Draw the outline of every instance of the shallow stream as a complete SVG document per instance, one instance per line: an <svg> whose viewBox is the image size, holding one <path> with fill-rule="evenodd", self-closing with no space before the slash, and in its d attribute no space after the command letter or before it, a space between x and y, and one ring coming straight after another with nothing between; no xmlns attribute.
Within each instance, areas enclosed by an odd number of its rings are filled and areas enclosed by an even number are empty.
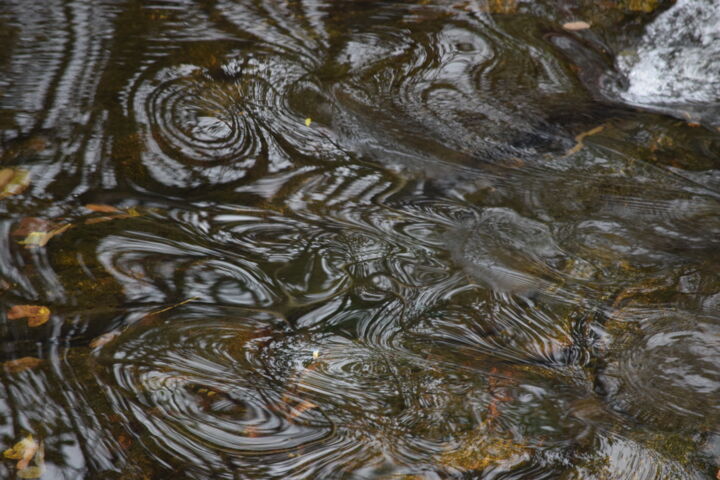
<svg viewBox="0 0 720 480"><path fill-rule="evenodd" d="M0 0L0 448L20 447L0 460L0 478L89 479L514 479L607 480L714 479L720 465L720 40L717 23L720 1L330 0Z"/></svg>

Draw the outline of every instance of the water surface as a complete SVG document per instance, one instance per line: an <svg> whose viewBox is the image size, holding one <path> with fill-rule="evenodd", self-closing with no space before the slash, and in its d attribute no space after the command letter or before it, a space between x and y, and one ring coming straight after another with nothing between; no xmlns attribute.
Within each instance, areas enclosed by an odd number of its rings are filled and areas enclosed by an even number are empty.
<svg viewBox="0 0 720 480"><path fill-rule="evenodd" d="M7 457L0 464L3 479L42 473L42 478L195 479L713 479L720 463L720 159L718 37L713 27L719 2L465 0L382 1L266 0L131 1L0 1L0 265L1 334L0 442L8 449L31 434L39 449L27 466ZM574 31L562 25L585 21L590 27Z"/></svg>

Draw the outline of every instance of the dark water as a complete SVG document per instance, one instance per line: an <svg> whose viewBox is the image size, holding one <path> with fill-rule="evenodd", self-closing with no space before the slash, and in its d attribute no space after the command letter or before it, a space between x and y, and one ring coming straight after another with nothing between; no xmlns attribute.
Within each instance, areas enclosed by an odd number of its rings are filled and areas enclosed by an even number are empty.
<svg viewBox="0 0 720 480"><path fill-rule="evenodd" d="M619 1L425 0L414 2L311 0L204 0L192 1L0 0L0 241L1 352L0 439L4 450L32 434L38 450L27 468L6 457L0 464L0 477L136 479L693 479L714 478L720 461L720 116L713 86L720 83L712 15L689 11L688 2ZM48 307L45 314L21 318L27 305ZM588 21L590 29L564 30L569 21Z"/></svg>

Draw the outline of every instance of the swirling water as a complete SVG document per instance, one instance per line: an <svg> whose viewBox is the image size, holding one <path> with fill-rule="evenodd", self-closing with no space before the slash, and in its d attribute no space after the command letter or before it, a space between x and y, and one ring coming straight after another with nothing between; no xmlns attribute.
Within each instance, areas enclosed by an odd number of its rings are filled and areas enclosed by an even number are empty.
<svg viewBox="0 0 720 480"><path fill-rule="evenodd" d="M3 304L0 440L8 448L30 433L43 444L42 478L413 479L713 479L720 463L720 134L717 130L717 64L700 61L687 92L689 63L677 73L662 52L690 48L700 58L719 49L707 15L692 2L616 1L431 0L414 2L298 0L12 1L0 2L0 139L2 143L0 298ZM48 306L51 318L36 327L11 312L19 305ZM3 479L21 475L14 460L0 462ZM564 30L563 24L581 19L591 25L585 30ZM647 80L649 65L664 75L662 85ZM42 360L25 369L12 362L29 357ZM711 32L695 41L688 28Z"/></svg>

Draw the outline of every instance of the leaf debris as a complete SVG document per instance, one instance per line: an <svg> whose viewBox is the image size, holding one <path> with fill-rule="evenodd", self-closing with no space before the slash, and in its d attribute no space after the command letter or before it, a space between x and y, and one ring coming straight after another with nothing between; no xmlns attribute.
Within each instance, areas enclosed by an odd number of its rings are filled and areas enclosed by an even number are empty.
<svg viewBox="0 0 720 480"><path fill-rule="evenodd" d="M27 170L11 168L0 169L0 199L6 198L6 197L22 193L29 185L30 174Z"/></svg>
<svg viewBox="0 0 720 480"><path fill-rule="evenodd" d="M107 344L113 340L122 333L118 330L114 330L101 335L95 338L90 342L89 346L94 349L101 347Z"/></svg>
<svg viewBox="0 0 720 480"><path fill-rule="evenodd" d="M603 131L605 127L604 124L596 127L585 132L581 133L575 137L577 144L566 152L565 156L568 156L578 152L585 146L583 141L586 137L594 135L599 133Z"/></svg>
<svg viewBox="0 0 720 480"><path fill-rule="evenodd" d="M9 373L19 373L27 370L32 369L42 364L44 360L34 357L25 356L17 359L11 360L6 361L2 363L4 370Z"/></svg>
<svg viewBox="0 0 720 480"><path fill-rule="evenodd" d="M16 305L11 307L7 314L7 318L10 320L22 319L27 317L27 323L29 327L36 327L44 324L49 320L51 313L50 309L46 306L30 305Z"/></svg>
<svg viewBox="0 0 720 480"><path fill-rule="evenodd" d="M38 478L43 474L44 456L42 443L37 442L30 433L12 447L4 451L3 457L14 460L18 460L16 467L18 470L17 476L20 478ZM29 467L29 464L34 458L36 466Z"/></svg>
<svg viewBox="0 0 720 480"><path fill-rule="evenodd" d="M590 28L591 24L588 23L583 21L575 21L571 22L568 22L562 25L565 30L572 31L576 31L588 29Z"/></svg>

